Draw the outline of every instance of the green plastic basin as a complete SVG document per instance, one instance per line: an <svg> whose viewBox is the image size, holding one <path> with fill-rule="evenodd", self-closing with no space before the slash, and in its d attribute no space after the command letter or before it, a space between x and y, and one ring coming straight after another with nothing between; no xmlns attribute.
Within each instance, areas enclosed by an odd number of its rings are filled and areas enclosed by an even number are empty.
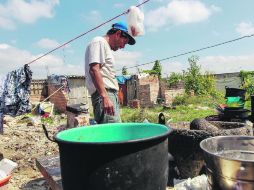
<svg viewBox="0 0 254 190"><path fill-rule="evenodd" d="M67 130L61 132L56 135L56 141L63 141L77 143L111 143L118 142L135 141L145 139L157 138L159 137L168 135L171 131L169 128L163 125L151 123L112 123L108 124L104 124L74 128Z"/></svg>

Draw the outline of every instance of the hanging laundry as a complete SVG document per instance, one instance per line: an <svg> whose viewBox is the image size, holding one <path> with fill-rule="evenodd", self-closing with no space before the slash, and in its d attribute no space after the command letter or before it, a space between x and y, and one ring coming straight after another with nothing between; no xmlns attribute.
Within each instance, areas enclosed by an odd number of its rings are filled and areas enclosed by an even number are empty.
<svg viewBox="0 0 254 190"><path fill-rule="evenodd" d="M31 111L31 108L29 104L30 92L30 87L32 79L32 72L27 64L21 68L17 70L11 72L7 74L7 75L0 83L0 113L9 115L14 116L20 115Z"/></svg>
<svg viewBox="0 0 254 190"><path fill-rule="evenodd" d="M1 112L0 114L0 134L3 134L3 118L4 116Z"/></svg>

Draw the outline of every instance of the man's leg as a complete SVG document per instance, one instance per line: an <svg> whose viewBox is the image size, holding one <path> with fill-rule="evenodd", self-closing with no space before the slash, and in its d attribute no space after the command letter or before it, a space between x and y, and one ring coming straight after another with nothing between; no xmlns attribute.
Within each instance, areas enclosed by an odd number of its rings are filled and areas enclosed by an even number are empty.
<svg viewBox="0 0 254 190"><path fill-rule="evenodd" d="M104 121L103 119L104 123L119 123L121 122L120 111L120 106L117 94L117 92L108 92L109 97L113 104L114 104L114 109L115 113L112 117L112 115L105 114L104 119Z"/></svg>
<svg viewBox="0 0 254 190"><path fill-rule="evenodd" d="M104 113L103 107L103 103L101 98L98 93L93 94L92 96L92 100L94 116L95 119L98 124L107 123L116 123L121 122L120 111L120 107L118 99L117 93L112 92L108 92L109 97L112 102L114 106L115 114L114 116Z"/></svg>
<svg viewBox="0 0 254 190"><path fill-rule="evenodd" d="M99 94L97 93L99 92L94 92L96 93L92 94L91 98L93 107L94 118L95 120L98 124L102 123L104 115L103 113L103 109L102 100Z"/></svg>

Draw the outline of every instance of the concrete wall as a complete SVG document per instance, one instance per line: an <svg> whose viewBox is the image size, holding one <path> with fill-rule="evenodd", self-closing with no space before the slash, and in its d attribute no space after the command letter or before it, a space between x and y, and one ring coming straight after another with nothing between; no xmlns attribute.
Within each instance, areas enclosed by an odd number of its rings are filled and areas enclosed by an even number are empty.
<svg viewBox="0 0 254 190"><path fill-rule="evenodd" d="M230 73L216 74L215 76L216 82L215 86L216 84L216 89L224 93L225 93L225 87L238 88L241 86L241 79L239 75L241 73L237 72L235 73Z"/></svg>
<svg viewBox="0 0 254 190"><path fill-rule="evenodd" d="M127 101L129 102L134 99L136 98L136 99L140 100L140 106L143 107L148 107L152 106L157 103L157 99L159 96L159 86L160 86L158 77L156 76L151 76L149 75L145 76L141 76L135 75L131 78L132 79L127 81ZM135 98L135 94L136 92L136 96Z"/></svg>
<svg viewBox="0 0 254 190"><path fill-rule="evenodd" d="M185 89L172 89L168 90L165 90L165 95L164 93L165 97L165 103L166 105L170 105L172 104L175 97L181 95L183 95L185 93Z"/></svg>
<svg viewBox="0 0 254 190"><path fill-rule="evenodd" d="M127 105L131 100L136 99L137 99L137 93L135 96L135 91L137 91L138 79L137 75L133 75L131 79L126 82L127 88Z"/></svg>
<svg viewBox="0 0 254 190"><path fill-rule="evenodd" d="M81 103L85 104L89 104L89 109L91 106L91 102L89 94L86 87L85 86L85 77L81 76L70 76L69 78L68 76L68 81L70 92L65 92L64 90L60 90L53 95L49 99L51 103L54 103L55 107L56 110L62 113L66 111L66 106L68 105L77 104L81 104ZM61 87L61 85L57 85L51 84L49 80L48 83L48 88L49 96L52 95L55 91Z"/></svg>
<svg viewBox="0 0 254 190"><path fill-rule="evenodd" d="M171 104L174 97L179 95L184 94L184 87L183 83L179 85L172 89L169 89L166 83L162 81L159 82L158 76L142 75L134 75L131 79L127 81L127 103L136 98L136 99L140 100L140 107L148 107L152 106L157 103L158 98L164 99L166 104ZM68 79L70 90L71 90L69 94L63 91L60 91L50 98L50 101L55 104L56 109L61 112L65 112L66 108L65 109L66 105L74 104L83 103L89 104L90 112L92 109L91 98L85 86L85 77L81 76L70 76ZM31 101L40 101L44 99L49 95L55 92L60 86L48 85L48 93L44 90L46 85L47 88L46 80L33 80L31 87ZM238 73L226 73L222 74L215 74L216 84L216 88L220 91L225 92L225 86L238 88L241 84L241 80Z"/></svg>
<svg viewBox="0 0 254 190"><path fill-rule="evenodd" d="M153 103L151 100L151 88L150 90L151 85L149 84L145 84L147 85L140 85L139 88L139 94L138 92L139 97L138 95L140 102L140 106L143 107L150 107L154 104Z"/></svg>
<svg viewBox="0 0 254 190"><path fill-rule="evenodd" d="M68 105L71 104L88 103L88 98L89 94L86 87L85 86L85 78L69 78L68 80L70 89L70 93L68 94L69 98Z"/></svg>

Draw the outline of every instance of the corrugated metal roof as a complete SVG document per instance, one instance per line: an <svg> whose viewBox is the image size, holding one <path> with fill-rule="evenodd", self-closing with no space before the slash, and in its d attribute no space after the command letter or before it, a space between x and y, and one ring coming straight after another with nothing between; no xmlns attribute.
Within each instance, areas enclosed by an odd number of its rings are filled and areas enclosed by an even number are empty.
<svg viewBox="0 0 254 190"><path fill-rule="evenodd" d="M71 79L72 78L78 78L83 79L87 78L83 75L66 75L68 76L66 77Z"/></svg>

